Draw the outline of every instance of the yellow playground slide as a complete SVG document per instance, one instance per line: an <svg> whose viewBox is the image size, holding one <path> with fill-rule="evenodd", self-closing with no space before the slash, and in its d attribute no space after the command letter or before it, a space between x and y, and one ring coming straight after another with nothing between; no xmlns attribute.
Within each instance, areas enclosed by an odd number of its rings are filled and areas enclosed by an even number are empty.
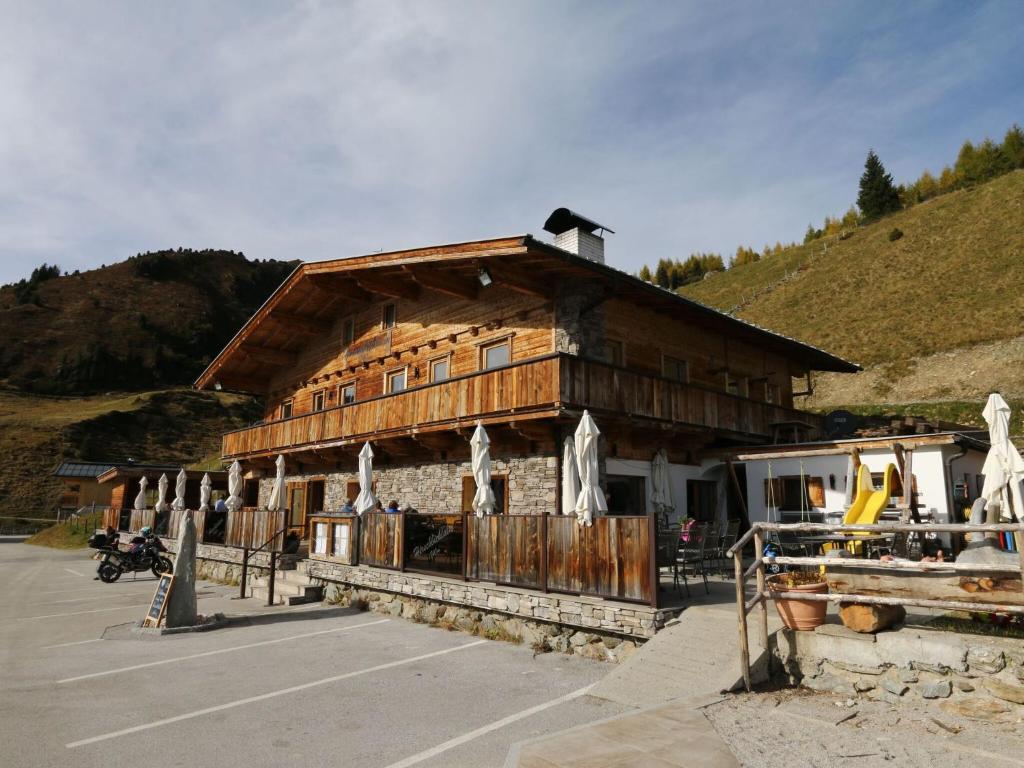
<svg viewBox="0 0 1024 768"><path fill-rule="evenodd" d="M872 525L877 523L884 509L888 506L892 490L892 480L897 467L891 463L885 468L883 484L881 490L874 490L870 470L863 463L859 468L857 478L857 492L850 509L844 514L843 525L854 525L859 524Z"/></svg>

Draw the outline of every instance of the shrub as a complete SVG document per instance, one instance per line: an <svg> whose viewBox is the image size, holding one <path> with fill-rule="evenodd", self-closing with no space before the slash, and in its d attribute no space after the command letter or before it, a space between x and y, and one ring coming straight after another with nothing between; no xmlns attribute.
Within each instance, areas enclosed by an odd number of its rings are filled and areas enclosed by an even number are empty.
<svg viewBox="0 0 1024 768"><path fill-rule="evenodd" d="M888 238L891 243L902 238L904 233L898 228L893 228L889 233Z"/></svg>

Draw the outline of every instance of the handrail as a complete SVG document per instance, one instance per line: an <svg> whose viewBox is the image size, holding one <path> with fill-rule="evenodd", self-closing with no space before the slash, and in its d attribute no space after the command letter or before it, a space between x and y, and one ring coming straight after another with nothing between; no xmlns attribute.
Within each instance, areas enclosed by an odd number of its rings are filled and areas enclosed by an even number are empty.
<svg viewBox="0 0 1024 768"><path fill-rule="evenodd" d="M1024 614L1024 606L984 601L971 602L912 597L831 592L827 593L773 592L766 588L765 564L884 570L926 573L944 571L955 573L991 573L1024 574L1024 548L1018 552L1018 563L993 564L945 562L885 561L842 558L778 556L766 557L764 553L764 532L771 531L808 532L825 531L849 535L849 542L858 542L858 533L942 532L969 533L1014 532L1019 540L1024 534L1024 522L989 524L911 524L907 523L842 525L823 523L794 523L790 524L757 522L728 551L734 560L741 669L746 690L751 691L751 680L747 614L756 607L759 611L759 632L761 649L768 651L767 600L790 599L838 603L850 602L874 605L894 605L940 609ZM742 550L752 538L754 543L754 562L744 571L742 563ZM746 580L756 574L757 590L750 600L746 600Z"/></svg>
<svg viewBox="0 0 1024 768"><path fill-rule="evenodd" d="M248 561L251 556L261 551L271 542L288 530L290 525L286 524L279 529L258 548L251 551L243 546L242 572L240 578L240 590L239 599L246 599L246 586L248 571ZM268 606L274 606L274 592L277 552L270 551L270 568L268 588Z"/></svg>

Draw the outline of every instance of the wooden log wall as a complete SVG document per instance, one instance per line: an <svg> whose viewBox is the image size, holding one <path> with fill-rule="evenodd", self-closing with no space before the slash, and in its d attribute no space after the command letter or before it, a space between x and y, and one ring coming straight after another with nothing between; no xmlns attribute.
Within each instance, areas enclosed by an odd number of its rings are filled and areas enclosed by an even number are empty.
<svg viewBox="0 0 1024 768"><path fill-rule="evenodd" d="M367 512L360 516L359 529L359 562L368 565L392 569L400 569L402 565L403 539L403 514Z"/></svg>
<svg viewBox="0 0 1024 768"><path fill-rule="evenodd" d="M466 523L466 576L473 579L526 588L543 589L543 564L542 529L545 515L507 515L478 517L474 514L469 514Z"/></svg>
<svg viewBox="0 0 1024 768"><path fill-rule="evenodd" d="M650 566L656 550L651 535L651 520L647 517L596 517L592 526L580 526L574 516L553 516L548 519L547 544L547 586L550 590L651 603L655 600L657 585Z"/></svg>
<svg viewBox="0 0 1024 768"><path fill-rule="evenodd" d="M450 358L449 377L480 371L480 345L510 336L513 362L553 352L553 308L542 299L495 286L485 302L457 298L424 290L419 299L372 304L338 316L329 333L315 338L301 351L295 364L283 370L271 380L266 405L266 418L277 418L282 400L293 399L293 416L312 412L314 394L324 389L326 406L338 405L338 386L355 382L357 402L384 394L386 373L403 367L407 372L407 388L430 382L430 361L444 357ZM392 329L382 328L383 312L388 303L395 305L396 321ZM347 346L342 343L342 329L350 318L355 324L355 339Z"/></svg>
<svg viewBox="0 0 1024 768"><path fill-rule="evenodd" d="M623 344L623 366L645 373L661 376L663 354L688 362L690 383L724 392L726 371L736 379L745 380L746 396L761 400L765 397L765 381L779 388L779 406L792 407L792 375L800 374L785 357L694 323L681 321L621 299L612 299L604 305L607 338Z"/></svg>

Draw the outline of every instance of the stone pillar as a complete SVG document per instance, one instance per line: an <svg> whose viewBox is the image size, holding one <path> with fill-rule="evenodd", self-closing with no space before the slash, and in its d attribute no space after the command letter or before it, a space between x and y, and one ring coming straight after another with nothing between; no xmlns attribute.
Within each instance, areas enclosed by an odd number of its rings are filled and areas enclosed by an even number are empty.
<svg viewBox="0 0 1024 768"><path fill-rule="evenodd" d="M190 509L183 516L178 533L178 548L174 573L174 582L169 597L165 615L167 628L193 626L197 623L197 603L195 586L196 574L196 530L193 517L193 513Z"/></svg>

